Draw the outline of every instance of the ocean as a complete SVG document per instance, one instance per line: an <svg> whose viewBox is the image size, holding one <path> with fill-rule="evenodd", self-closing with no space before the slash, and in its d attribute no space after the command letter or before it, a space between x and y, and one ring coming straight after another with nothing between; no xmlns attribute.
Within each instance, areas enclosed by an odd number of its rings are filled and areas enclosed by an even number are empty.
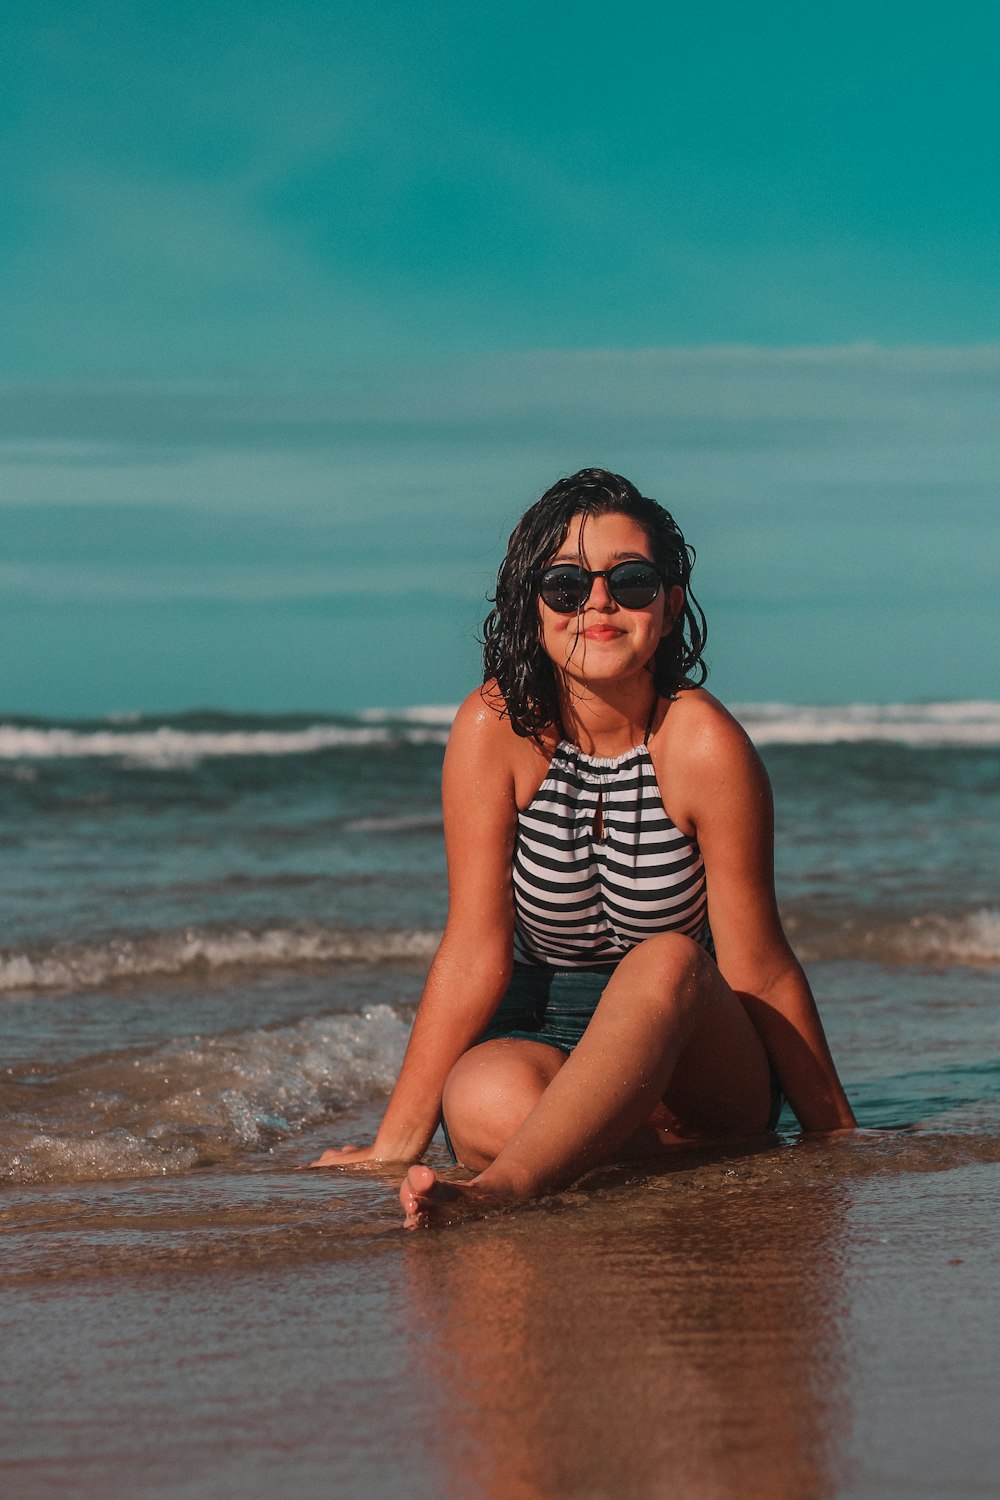
<svg viewBox="0 0 1000 1500"><path fill-rule="evenodd" d="M641 1177L613 1169L538 1207L441 1236L402 1236L391 1173L299 1173L326 1146L371 1136L398 1068L422 982L446 914L439 769L453 709L371 710L356 714L119 716L98 722L9 717L0 725L0 1284L9 1347L21 1353L0 1383L18 1422L18 1495L55 1494L75 1474L76 1494L241 1495L279 1471L298 1494L605 1494L604 1480L529 1479L514 1489L500 1421L489 1473L468 1456L453 1476L455 1444L469 1445L451 1421L455 1443L420 1436L434 1412L394 1359L417 1362L429 1335L426 1306L394 1355L393 1327L412 1275L433 1301L458 1276L462 1256L483 1257L475 1275L506 1282L512 1256L528 1279L553 1249L574 1256L596 1289L603 1274L622 1275L621 1296L644 1299L657 1255L691 1330L680 1287L684 1264L702 1290L756 1244L761 1262L807 1284L818 1262L801 1258L818 1236L820 1260L844 1269L893 1240L912 1272L899 1283L909 1297L932 1229L942 1264L994 1273L996 1253L980 1219L962 1230L968 1202L995 1208L1000 1157L1000 702L737 706L776 787L778 895L792 943L806 963L844 1083L863 1129L845 1142L804 1142L787 1110L773 1145L744 1157L739 1152L678 1157L678 1171ZM813 1411L826 1436L803 1440L782 1472L798 1485L824 1443L826 1479L786 1493L843 1495L898 1492L849 1478L874 1472L863 1455L867 1416ZM252 1308L264 1281L271 1297L291 1299L284 1333L271 1312L254 1317L253 1369L271 1368L281 1390L256 1428L243 1396L268 1406L262 1372L248 1387L241 1305ZM361 1423L351 1439L319 1441L301 1382L337 1380L338 1423ZM734 1493L751 1458L748 1436L709 1482L704 1464L682 1494ZM224 1412L210 1406L212 1349L245 1361ZM76 1428L45 1417L47 1381L72 1385ZM839 1349L859 1299L824 1293L822 1318L836 1322ZM101 1426L106 1402L124 1403L132 1436ZM927 1358L941 1332L899 1343L899 1358ZM781 1382L803 1378L782 1323ZM392 1397L381 1416L349 1416L380 1391ZM871 1386L898 1394L902 1378L866 1369ZM981 1445L961 1449L974 1477L985 1462ZM757 1379L740 1363L738 1386L750 1401ZM311 1334L308 1309L336 1290ZM629 1257L608 1249L630 1224ZM982 1320L961 1300L975 1346ZM738 1323L748 1312L730 1286L730 1311ZM165 1400L174 1426L148 1424ZM951 1488L953 1464L935 1494L986 1492ZM659 1493L637 1471L632 1494ZM414 1247L414 1239L453 1242L451 1250Z"/></svg>
<svg viewBox="0 0 1000 1500"><path fill-rule="evenodd" d="M5 918L0 964L4 1049L0 1181L51 1184L182 1173L207 1168L251 1169L273 1153L357 1131L356 1112L383 1100L399 1063L424 972L444 923L446 892L439 793L441 758L453 710L443 707L306 718L198 714L80 723L9 719L0 729L0 886ZM778 807L777 882L786 928L811 974L862 1124L972 1131L1000 1128L999 1034L991 1011L1000 953L1000 703L822 707L752 705L736 709L766 759Z"/></svg>

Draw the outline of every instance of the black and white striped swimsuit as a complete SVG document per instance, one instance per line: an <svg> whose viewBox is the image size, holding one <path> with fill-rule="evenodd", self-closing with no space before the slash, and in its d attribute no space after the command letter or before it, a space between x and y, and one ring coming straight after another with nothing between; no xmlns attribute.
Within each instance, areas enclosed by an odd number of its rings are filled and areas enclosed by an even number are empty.
<svg viewBox="0 0 1000 1500"><path fill-rule="evenodd" d="M527 809L519 815L513 866L516 961L568 970L613 966L636 945L654 934L677 931L709 945L705 869L697 844L677 828L666 813L646 742L615 758L590 757L566 740L559 742L544 781Z"/></svg>
<svg viewBox="0 0 1000 1500"><path fill-rule="evenodd" d="M694 938L712 952L704 865L696 842L678 829L665 811L646 740L617 758L590 757L566 740L558 744L546 776L527 809L519 814L513 865L515 919L514 970L508 989L479 1040L518 1038L542 1041L568 1052L579 1042L619 961L647 937L676 931Z"/></svg>
<svg viewBox="0 0 1000 1500"><path fill-rule="evenodd" d="M620 960L647 937L674 931L696 940L715 956L709 924L705 867L696 841L679 830L665 811L647 743L653 714L642 744L613 759L588 756L568 741L559 742L546 776L527 809L519 815L513 865L515 918L514 969L508 988L478 1042L513 1038L544 1043L570 1054L579 1043ZM780 1087L772 1068L770 1130L776 1125L783 1104Z"/></svg>

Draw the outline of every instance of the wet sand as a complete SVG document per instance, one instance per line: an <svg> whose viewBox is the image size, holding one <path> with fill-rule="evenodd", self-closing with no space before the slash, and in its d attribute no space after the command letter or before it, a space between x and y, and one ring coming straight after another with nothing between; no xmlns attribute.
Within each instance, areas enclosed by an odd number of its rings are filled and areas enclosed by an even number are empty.
<svg viewBox="0 0 1000 1500"><path fill-rule="evenodd" d="M977 1497L995 1494L1000 1452L996 1405L1000 1360L998 1137L899 1133L822 1144L785 1142L756 1154L683 1159L655 1178L612 1171L531 1209L439 1233L402 1233L387 1183L290 1169L304 1143L251 1172L210 1172L159 1182L82 1183L55 1209L44 1188L23 1188L0 1199L6 1236L0 1302L2 1337L0 1481L16 1500L59 1495L228 1500L264 1494L312 1497L669 1497L673 1500Z"/></svg>

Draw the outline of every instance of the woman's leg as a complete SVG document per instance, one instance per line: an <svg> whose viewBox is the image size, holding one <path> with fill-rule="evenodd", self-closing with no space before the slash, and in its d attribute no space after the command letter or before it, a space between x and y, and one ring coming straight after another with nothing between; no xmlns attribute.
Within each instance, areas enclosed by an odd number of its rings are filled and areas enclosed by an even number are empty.
<svg viewBox="0 0 1000 1500"><path fill-rule="evenodd" d="M569 1056L555 1046L520 1038L499 1038L476 1045L461 1058L449 1074L442 1103L454 1152L461 1165L480 1172L492 1163L537 1104L552 1079Z"/></svg>
<svg viewBox="0 0 1000 1500"><path fill-rule="evenodd" d="M650 1118L661 1101L699 1133L720 1136L763 1132L771 1106L767 1055L742 1005L701 946L677 934L666 934L641 944L617 967L576 1050L559 1066L495 1159L467 1184L439 1183L430 1168L412 1167L399 1192L409 1226L447 1220L460 1213L525 1200L561 1189L594 1166L611 1158Z"/></svg>

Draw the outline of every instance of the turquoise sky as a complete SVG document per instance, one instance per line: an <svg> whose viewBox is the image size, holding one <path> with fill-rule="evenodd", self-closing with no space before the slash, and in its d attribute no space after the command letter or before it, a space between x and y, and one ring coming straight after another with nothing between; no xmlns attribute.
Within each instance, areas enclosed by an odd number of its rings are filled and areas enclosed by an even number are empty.
<svg viewBox="0 0 1000 1500"><path fill-rule="evenodd" d="M61 714L194 706L325 709L457 698L477 668L473 633L502 541L521 508L557 475L594 461L623 469L674 509L702 555L697 574L715 626L712 681L729 697L813 699L996 695L1000 342L998 78L1000 11L995 5L478 4L312 3L25 4L6 5L0 105L0 669L0 711Z"/></svg>

